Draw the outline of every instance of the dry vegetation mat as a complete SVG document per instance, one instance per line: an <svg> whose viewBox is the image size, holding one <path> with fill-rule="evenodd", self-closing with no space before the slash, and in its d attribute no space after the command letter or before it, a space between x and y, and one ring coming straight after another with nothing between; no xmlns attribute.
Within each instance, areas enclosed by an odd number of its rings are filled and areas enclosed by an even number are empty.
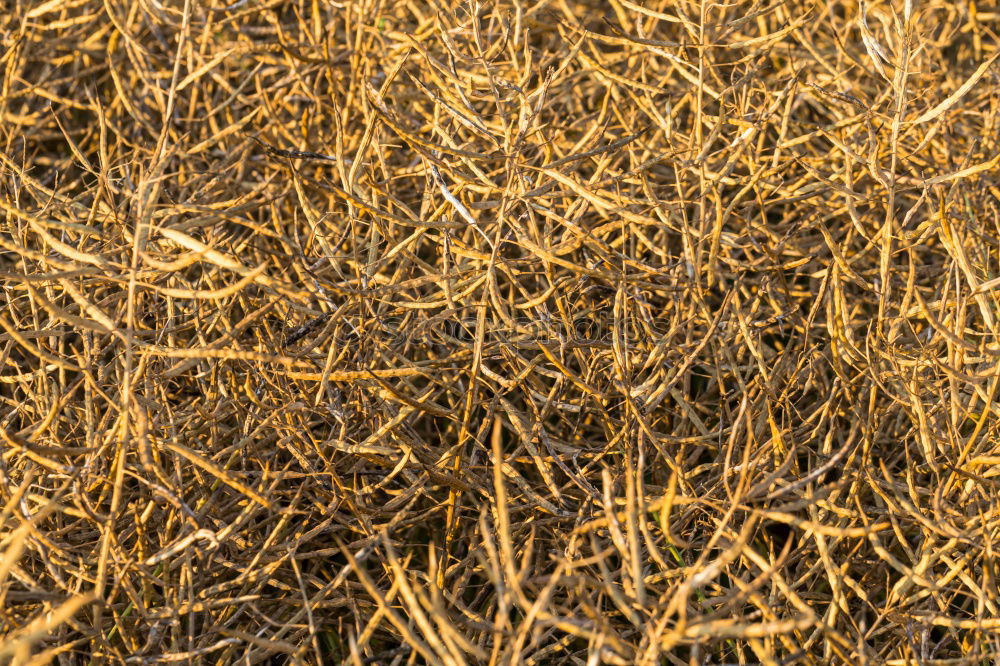
<svg viewBox="0 0 1000 666"><path fill-rule="evenodd" d="M1000 267L998 13L985 3L756 0L746 2L265 0L5 0L0 28L0 663L491 664L986 664L1000 659L998 420Z"/></svg>

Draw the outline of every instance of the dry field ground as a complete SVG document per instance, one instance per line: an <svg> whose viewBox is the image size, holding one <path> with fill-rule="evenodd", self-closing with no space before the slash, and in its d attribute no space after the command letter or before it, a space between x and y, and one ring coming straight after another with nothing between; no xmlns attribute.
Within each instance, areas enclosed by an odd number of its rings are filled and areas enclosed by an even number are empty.
<svg viewBox="0 0 1000 666"><path fill-rule="evenodd" d="M539 0L241 0L0 0L0 664L815 664L980 665L1000 663L1000 428L997 408L1000 350L1000 140L1000 13L988 2L809 0Z"/></svg>

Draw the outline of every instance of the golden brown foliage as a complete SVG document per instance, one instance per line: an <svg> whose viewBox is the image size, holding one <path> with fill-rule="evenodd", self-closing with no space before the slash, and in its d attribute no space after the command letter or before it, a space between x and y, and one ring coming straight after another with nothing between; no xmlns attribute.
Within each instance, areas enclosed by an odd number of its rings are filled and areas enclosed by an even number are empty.
<svg viewBox="0 0 1000 666"><path fill-rule="evenodd" d="M601 0L414 2L302 0L50 0L5 0L0 18L0 434L0 663L672 664L984 664L1000 659L997 577L998 345L998 18L981 3Z"/></svg>

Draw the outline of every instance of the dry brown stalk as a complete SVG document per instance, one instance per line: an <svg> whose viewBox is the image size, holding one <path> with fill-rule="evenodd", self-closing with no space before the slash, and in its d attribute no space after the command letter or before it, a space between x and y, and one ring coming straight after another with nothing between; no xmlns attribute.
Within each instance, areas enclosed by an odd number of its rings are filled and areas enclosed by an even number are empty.
<svg viewBox="0 0 1000 666"><path fill-rule="evenodd" d="M1000 661L1000 597L998 593L1000 276L1000 13L986 2L597 0L412 2L271 0L7 0L0 16L0 664L247 664L985 664Z"/></svg>

